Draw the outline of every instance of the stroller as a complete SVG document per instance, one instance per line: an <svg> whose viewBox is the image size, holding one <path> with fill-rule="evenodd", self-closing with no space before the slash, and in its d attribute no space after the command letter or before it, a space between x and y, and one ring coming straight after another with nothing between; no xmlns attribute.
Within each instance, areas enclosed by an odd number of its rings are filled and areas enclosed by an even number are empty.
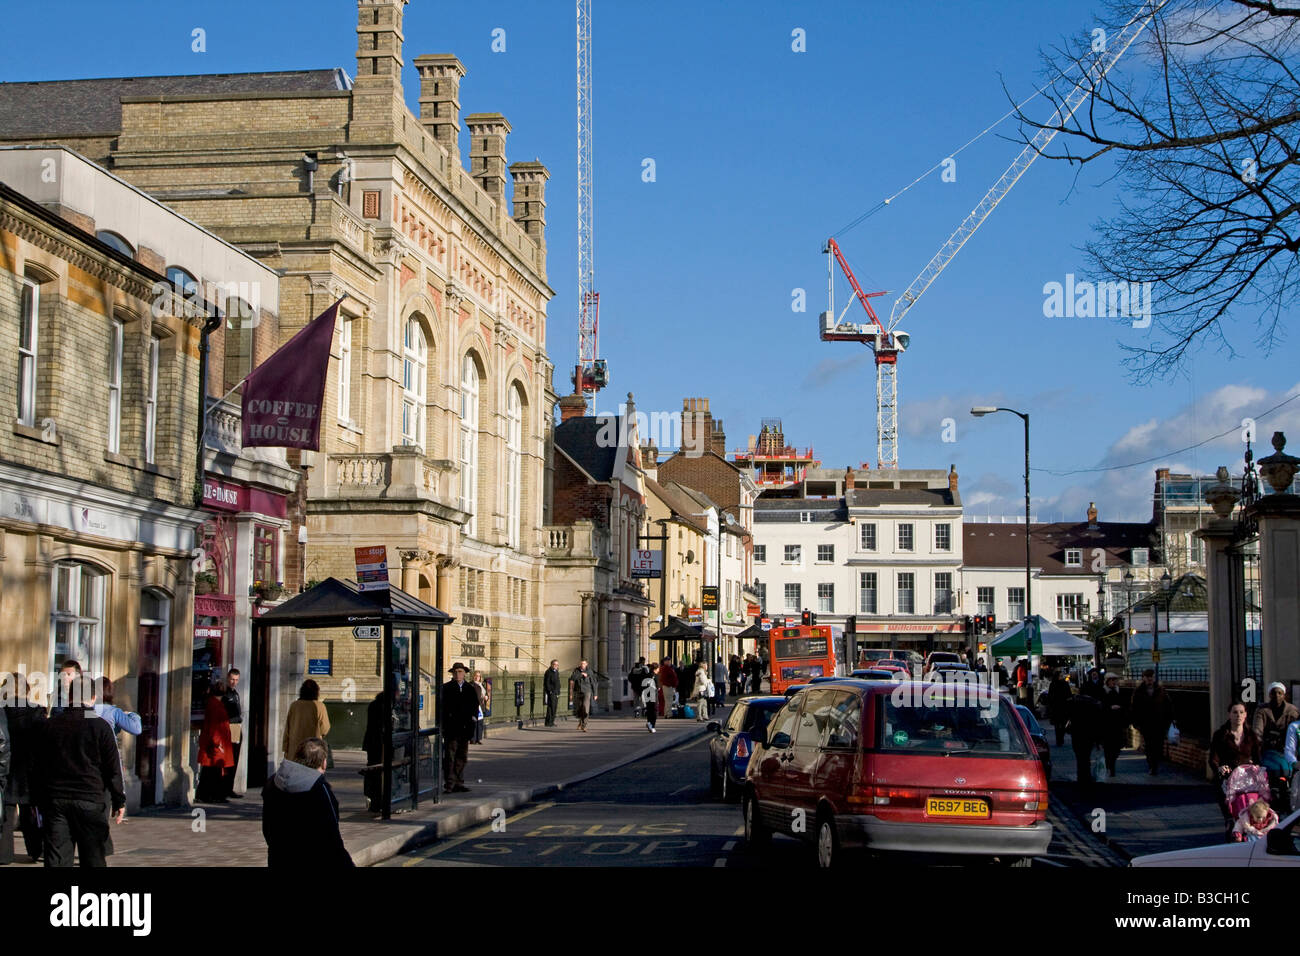
<svg viewBox="0 0 1300 956"><path fill-rule="evenodd" d="M1223 782L1223 790L1227 809L1231 819L1235 821L1243 811L1258 800L1270 798L1270 790L1268 773L1262 766L1251 764L1243 764L1234 769Z"/></svg>

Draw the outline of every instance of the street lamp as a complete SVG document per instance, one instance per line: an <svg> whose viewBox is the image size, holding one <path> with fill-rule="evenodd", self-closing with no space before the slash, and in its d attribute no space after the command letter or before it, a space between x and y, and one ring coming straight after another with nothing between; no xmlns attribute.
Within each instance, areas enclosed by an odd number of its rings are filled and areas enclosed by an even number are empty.
<svg viewBox="0 0 1300 956"><path fill-rule="evenodd" d="M971 407L972 416L981 417L998 412L1007 412L1019 416L1024 424L1024 475L1025 497L1025 528L1024 532L1025 544L1025 633L1027 668L1032 656L1032 633L1029 622L1033 619L1031 579L1030 530L1030 462L1029 415L1009 408L985 406ZM1031 675L1027 674L1027 683Z"/></svg>
<svg viewBox="0 0 1300 956"><path fill-rule="evenodd" d="M1097 638L1094 642L1095 658L1095 666L1101 668L1104 664L1104 658L1102 654L1103 641L1102 636L1105 632L1104 625L1106 617L1105 612L1105 575L1099 573L1097 593L1097 616L1103 624L1099 627Z"/></svg>
<svg viewBox="0 0 1300 956"><path fill-rule="evenodd" d="M1160 584L1163 598L1166 605L1166 630L1170 631L1169 613L1171 578L1166 568L1160 579ZM1159 682L1158 611L1158 607L1153 605L1153 616L1155 620L1155 632L1153 636L1153 661L1156 681Z"/></svg>

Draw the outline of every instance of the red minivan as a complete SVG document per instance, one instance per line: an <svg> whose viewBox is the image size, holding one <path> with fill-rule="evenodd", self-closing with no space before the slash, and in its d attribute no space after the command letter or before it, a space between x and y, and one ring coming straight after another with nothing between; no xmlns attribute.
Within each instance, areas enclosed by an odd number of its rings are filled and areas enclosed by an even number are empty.
<svg viewBox="0 0 1300 956"><path fill-rule="evenodd" d="M870 850L984 859L1023 866L1047 850L1053 828L1047 821L1047 782L1034 746L1017 712L986 687L974 683L908 682L888 684L846 678L801 689L772 717L749 762L742 797L746 841L752 846L764 845L776 831L815 842L820 866L839 863L842 847L864 847Z"/></svg>

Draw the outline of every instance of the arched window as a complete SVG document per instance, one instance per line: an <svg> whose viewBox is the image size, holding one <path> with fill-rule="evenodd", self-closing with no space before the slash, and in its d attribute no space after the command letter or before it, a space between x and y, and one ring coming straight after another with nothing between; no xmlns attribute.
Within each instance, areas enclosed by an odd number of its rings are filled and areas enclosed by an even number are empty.
<svg viewBox="0 0 1300 956"><path fill-rule="evenodd" d="M54 568L51 621L50 672L56 672L65 660L76 660L87 674L100 674L103 665L105 574L90 565L70 561L57 563Z"/></svg>
<svg viewBox="0 0 1300 956"><path fill-rule="evenodd" d="M427 344L422 327L415 317L407 320L404 336L402 431L402 444L425 448L425 410L427 390Z"/></svg>
<svg viewBox="0 0 1300 956"><path fill-rule="evenodd" d="M472 355L466 354L463 359L461 389L460 432L461 495L460 508L470 514L465 526L465 533L472 536L476 535L476 518L478 458L479 402L480 385L477 366Z"/></svg>
<svg viewBox="0 0 1300 956"><path fill-rule="evenodd" d="M135 250L124 238L116 233L105 230L101 230L96 233L96 238L100 241L121 253L131 258L135 258Z"/></svg>
<svg viewBox="0 0 1300 956"><path fill-rule="evenodd" d="M512 547L518 547L520 538L521 486L522 445L522 403L519 390L513 386L508 390L507 405L507 428L506 499L508 544Z"/></svg>
<svg viewBox="0 0 1300 956"><path fill-rule="evenodd" d="M188 299L198 297L198 283L194 276L184 269L177 266L169 266L166 270L166 277L180 295Z"/></svg>

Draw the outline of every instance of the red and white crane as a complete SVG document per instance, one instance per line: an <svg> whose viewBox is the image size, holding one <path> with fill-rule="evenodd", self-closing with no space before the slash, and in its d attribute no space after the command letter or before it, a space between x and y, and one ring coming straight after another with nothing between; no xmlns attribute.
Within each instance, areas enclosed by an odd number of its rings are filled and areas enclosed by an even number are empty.
<svg viewBox="0 0 1300 956"><path fill-rule="evenodd" d="M599 293L595 290L592 137L591 0L576 0L577 40L577 164L578 326L578 354L573 379L576 393L587 399L589 413L595 393L609 383L606 362L599 357Z"/></svg>
<svg viewBox="0 0 1300 956"><path fill-rule="evenodd" d="M864 294L834 238L828 240L823 252L828 253L829 309L819 317L819 335L823 341L854 341L869 345L875 354L877 397L877 468L898 468L897 387L897 359L910 343L910 334L897 330L900 321L1039 156L1058 131L1064 126L1168 0L1147 0L1113 42L1104 42L1083 76L1058 107L1050 121L1044 124L892 306L888 326L881 323L868 300L885 292ZM837 319L834 309L834 266L830 257L838 262L859 301L869 316L870 323L856 323L843 321L852 299Z"/></svg>

